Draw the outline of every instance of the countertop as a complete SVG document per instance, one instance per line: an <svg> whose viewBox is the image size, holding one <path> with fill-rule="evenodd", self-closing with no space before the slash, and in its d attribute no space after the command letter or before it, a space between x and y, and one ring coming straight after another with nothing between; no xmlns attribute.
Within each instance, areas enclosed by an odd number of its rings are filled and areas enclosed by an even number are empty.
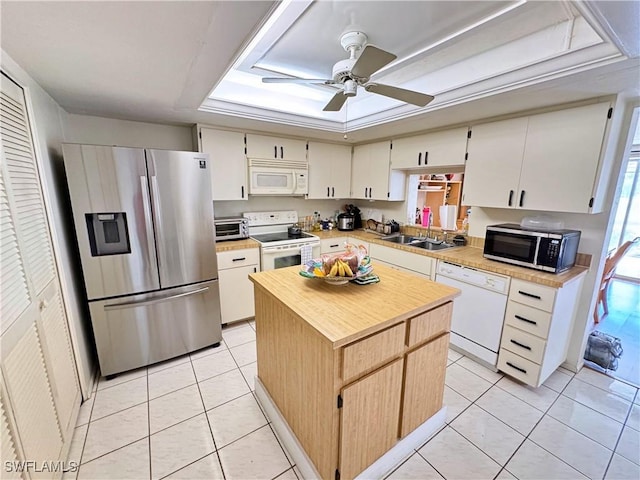
<svg viewBox="0 0 640 480"><path fill-rule="evenodd" d="M251 248L259 248L259 242L249 238L245 239L224 241L216 242L216 252L223 252Z"/></svg>
<svg viewBox="0 0 640 480"><path fill-rule="evenodd" d="M508 276L554 288L559 288L587 273L589 268L576 266L567 271L560 274L553 274L508 264L484 258L482 249L468 246L456 247L439 251L430 251L406 245L401 245L381 240L381 235L362 230L346 231L330 230L315 232L310 232L322 239L349 236L360 240L406 251L417 254L455 263L462 265Z"/></svg>
<svg viewBox="0 0 640 480"><path fill-rule="evenodd" d="M350 283L343 285L331 285L321 279L311 279L299 275L300 266L296 266L255 273L248 275L256 288L262 289L278 299L333 344L333 348L337 348L419 314L453 299L461 293L458 289L444 285L382 265L375 265L374 272L381 278L379 283L364 285Z"/></svg>

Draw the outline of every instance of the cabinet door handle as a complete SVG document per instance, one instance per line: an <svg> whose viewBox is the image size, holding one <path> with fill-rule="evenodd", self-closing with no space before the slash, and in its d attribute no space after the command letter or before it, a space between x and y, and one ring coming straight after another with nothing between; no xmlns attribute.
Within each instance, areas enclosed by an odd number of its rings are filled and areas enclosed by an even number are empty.
<svg viewBox="0 0 640 480"><path fill-rule="evenodd" d="M365 189L364 193L365 191L364 195L366 199L367 197L367 190L368 190L366 186L365 188Z"/></svg>
<svg viewBox="0 0 640 480"><path fill-rule="evenodd" d="M331 195L333 198L335 195L335 191L334 187L331 187L332 194Z"/></svg>
<svg viewBox="0 0 640 480"><path fill-rule="evenodd" d="M429 152L427 150L425 153L424 160L424 164L427 165L428 163L428 156Z"/></svg>
<svg viewBox="0 0 640 480"><path fill-rule="evenodd" d="M525 193L525 192L526 191L522 190L520 196L519 206L522 207L523 205L523 201Z"/></svg>
<svg viewBox="0 0 640 480"><path fill-rule="evenodd" d="M330 248L334 248L339 246L339 244L334 244L330 245Z"/></svg>
<svg viewBox="0 0 640 480"><path fill-rule="evenodd" d="M533 350L530 347L519 342L515 340L511 339L510 338L510 342L516 345L529 351Z"/></svg>
<svg viewBox="0 0 640 480"><path fill-rule="evenodd" d="M525 296L539 300L541 300L541 297L537 295L526 292L519 290L518 293Z"/></svg>
<svg viewBox="0 0 640 480"><path fill-rule="evenodd" d="M514 315L515 318L517 319L533 325L537 325L537 322L526 318L518 315Z"/></svg>
<svg viewBox="0 0 640 480"><path fill-rule="evenodd" d="M420 152L419 151L418 160L418 165L421 166L422 153Z"/></svg>
<svg viewBox="0 0 640 480"><path fill-rule="evenodd" d="M372 196L372 187L369 187L369 198L373 197Z"/></svg>
<svg viewBox="0 0 640 480"><path fill-rule="evenodd" d="M241 198L244 198L244 186L241 186Z"/></svg>
<svg viewBox="0 0 640 480"><path fill-rule="evenodd" d="M280 149L280 158L283 159L284 157L283 153L284 149L283 151L283 146L281 146Z"/></svg>
<svg viewBox="0 0 640 480"><path fill-rule="evenodd" d="M514 190L510 190L508 204L508 206L512 206L512 202L513 198Z"/></svg>
<svg viewBox="0 0 640 480"><path fill-rule="evenodd" d="M246 260L246 257L238 257L240 258L236 258L232 259L233 262Z"/></svg>
<svg viewBox="0 0 640 480"><path fill-rule="evenodd" d="M327 187L327 197L330 197L330 187Z"/></svg>
<svg viewBox="0 0 640 480"><path fill-rule="evenodd" d="M274 145L274 158L277 158L277 147L278 146Z"/></svg>
<svg viewBox="0 0 640 480"><path fill-rule="evenodd" d="M510 362L506 362L507 365L525 374L527 374L527 372L526 370L521 368L514 365Z"/></svg>
<svg viewBox="0 0 640 480"><path fill-rule="evenodd" d="M257 273L257 267L254 267L253 271L254 269L254 273Z"/></svg>

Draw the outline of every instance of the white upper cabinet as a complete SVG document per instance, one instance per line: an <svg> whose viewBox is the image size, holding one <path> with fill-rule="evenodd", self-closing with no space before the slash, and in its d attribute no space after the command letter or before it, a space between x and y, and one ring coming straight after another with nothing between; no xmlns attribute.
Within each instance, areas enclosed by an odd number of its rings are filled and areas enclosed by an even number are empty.
<svg viewBox="0 0 640 480"><path fill-rule="evenodd" d="M610 103L606 102L514 119L474 126L469 142L462 203L472 206L583 213L591 213L596 190L601 155L610 115Z"/></svg>
<svg viewBox="0 0 640 480"><path fill-rule="evenodd" d="M385 200L404 200L405 186L405 175L401 172L390 171L390 141L383 141L374 143L355 146L352 159L351 198L358 199Z"/></svg>
<svg viewBox="0 0 640 480"><path fill-rule="evenodd" d="M391 169L412 169L420 167L430 167L463 166L465 162L465 157L467 149L468 126L454 129L398 139L393 141L391 153Z"/></svg>
<svg viewBox="0 0 640 480"><path fill-rule="evenodd" d="M210 155L210 170L212 185L213 200L248 200L247 181L247 161L245 153L245 144L244 133L218 130L202 127L200 131L200 151Z"/></svg>
<svg viewBox="0 0 640 480"><path fill-rule="evenodd" d="M288 160L302 161L306 160L306 153L307 143L303 140L292 139L251 134L246 134L247 144L247 150L246 157L251 158Z"/></svg>
<svg viewBox="0 0 640 480"><path fill-rule="evenodd" d="M316 142L310 141L308 148L309 176L309 188L307 198L312 199L341 198L349 198L350 194L351 174L351 146Z"/></svg>
<svg viewBox="0 0 640 480"><path fill-rule="evenodd" d="M527 117L514 119L484 124L473 127L472 136L469 142L469 157L465 170L462 204L467 205L489 207L515 207L516 192L519 180L523 157L528 121Z"/></svg>
<svg viewBox="0 0 640 480"><path fill-rule="evenodd" d="M522 208L533 208L545 211L557 211L583 213L589 213L591 205L596 194L595 187L608 119L608 112L611 106L608 102L573 109L549 113L530 117L519 187L520 192L518 202L522 197Z"/></svg>

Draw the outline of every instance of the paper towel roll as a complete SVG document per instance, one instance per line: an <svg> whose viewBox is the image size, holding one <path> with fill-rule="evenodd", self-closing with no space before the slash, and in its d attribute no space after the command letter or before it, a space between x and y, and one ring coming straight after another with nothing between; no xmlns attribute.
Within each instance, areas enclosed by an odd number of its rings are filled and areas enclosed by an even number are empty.
<svg viewBox="0 0 640 480"><path fill-rule="evenodd" d="M456 225L457 217L457 206L453 205L445 205L439 207L440 219L440 225L443 230L457 230L457 223Z"/></svg>

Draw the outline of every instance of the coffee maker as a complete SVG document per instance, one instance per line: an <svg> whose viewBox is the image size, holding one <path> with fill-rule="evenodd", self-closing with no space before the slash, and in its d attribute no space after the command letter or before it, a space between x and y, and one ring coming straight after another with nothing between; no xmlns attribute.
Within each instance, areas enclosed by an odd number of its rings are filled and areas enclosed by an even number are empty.
<svg viewBox="0 0 640 480"><path fill-rule="evenodd" d="M353 229L361 229L362 227L362 222L361 213L360 209L356 206L352 204L348 204L344 206L346 213L353 215L354 219Z"/></svg>

